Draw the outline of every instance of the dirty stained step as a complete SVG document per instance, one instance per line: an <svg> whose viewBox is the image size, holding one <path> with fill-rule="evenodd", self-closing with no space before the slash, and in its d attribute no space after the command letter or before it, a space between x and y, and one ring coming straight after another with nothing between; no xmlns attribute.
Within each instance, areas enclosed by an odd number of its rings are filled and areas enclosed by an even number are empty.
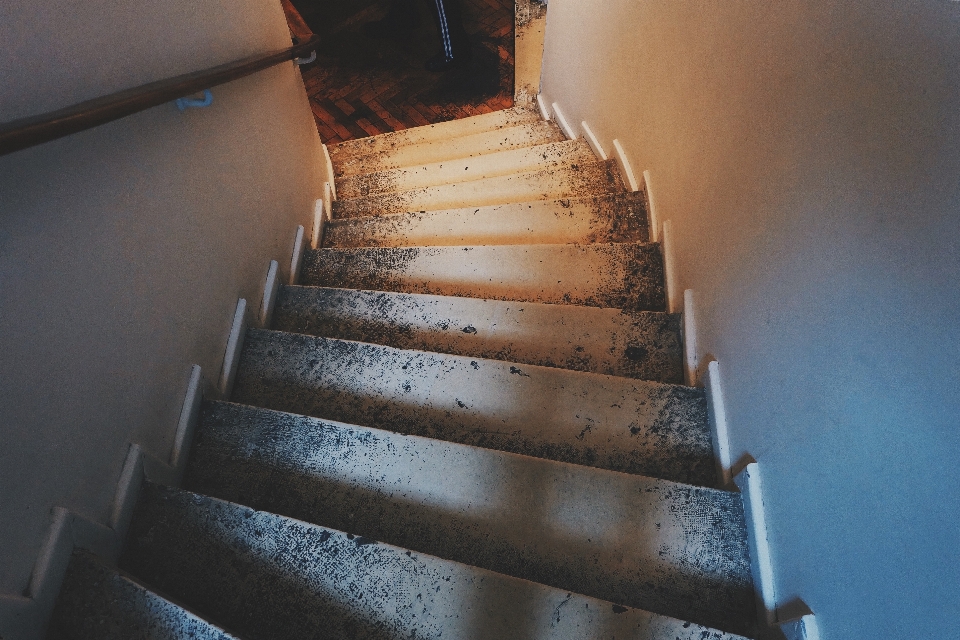
<svg viewBox="0 0 960 640"><path fill-rule="evenodd" d="M598 636L643 640L736 640L737 636L423 554L208 497L145 482L133 521L122 563L225 626L242 630L244 639L308 638L387 640L402 638L485 640L491 638L536 638L564 640Z"/></svg>
<svg viewBox="0 0 960 640"><path fill-rule="evenodd" d="M90 552L78 548L73 553L51 619L46 638L50 640L128 640L136 638L155 640L177 640L183 638L192 638L198 640L230 640L234 637L176 604L162 597L128 576L124 575Z"/></svg>
<svg viewBox="0 0 960 640"><path fill-rule="evenodd" d="M400 349L379 345L251 328L247 334L231 400L235 402L572 463L714 487L716 478L704 393L701 389L553 368L444 354Z"/></svg>
<svg viewBox="0 0 960 640"><path fill-rule="evenodd" d="M584 245L496 245L461 247L431 247L320 249L306 252L300 279L302 285L373 290L614 308L635 311L662 311L665 307L662 258L659 243L609 243Z"/></svg>
<svg viewBox="0 0 960 640"><path fill-rule="evenodd" d="M413 436L236 405L217 403L207 405L184 486L191 490L535 582L738 633L747 633L754 602L742 505L739 494Z"/></svg>
<svg viewBox="0 0 960 640"><path fill-rule="evenodd" d="M317 287L282 286L274 314L272 328L288 332L382 344L404 349L438 352L679 384L683 384L680 315L655 312L630 312L592 307L490 300L470 298Z"/></svg>
<svg viewBox="0 0 960 640"><path fill-rule="evenodd" d="M524 148L506 150L474 157L458 157L437 162L344 177L336 181L338 199L364 197L374 195L401 192L453 183L460 183L513 174L551 170L593 162L597 159L584 140L566 140Z"/></svg>
<svg viewBox="0 0 960 640"><path fill-rule="evenodd" d="M505 128L534 123L541 120L539 113L529 108L514 107L507 109L462 119L458 119L344 142L328 147L330 155L335 165L345 158L366 155L390 153L409 145L418 145L431 142L442 141Z"/></svg>
<svg viewBox="0 0 960 640"><path fill-rule="evenodd" d="M495 205L542 200L547 200L626 192L614 161L600 161L590 160L551 169L479 179L461 183L452 183L393 193L353 198L342 198L332 203L332 218L337 219L465 207Z"/></svg>
<svg viewBox="0 0 960 640"><path fill-rule="evenodd" d="M371 154L338 153L333 161L335 174L338 179L349 176L437 162L455 158L463 158L560 141L567 139L553 122L541 121L482 132L465 136L407 145Z"/></svg>
<svg viewBox="0 0 960 640"><path fill-rule="evenodd" d="M644 242L649 240L646 208L643 194L638 192L497 205L332 220L324 229L324 246L337 248L419 246L460 246L510 244L542 244Z"/></svg>

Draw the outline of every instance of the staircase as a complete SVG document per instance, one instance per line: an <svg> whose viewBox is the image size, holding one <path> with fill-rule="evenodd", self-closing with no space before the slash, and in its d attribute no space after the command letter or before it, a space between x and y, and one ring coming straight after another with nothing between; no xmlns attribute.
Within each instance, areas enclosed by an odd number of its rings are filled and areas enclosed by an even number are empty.
<svg viewBox="0 0 960 640"><path fill-rule="evenodd" d="M230 402L206 402L182 488L144 483L118 569L85 551L75 552L50 628L49 638L455 638L731 639L755 634L755 606L741 496L717 487L704 393L682 385L679 317L666 313L660 246L649 242L644 195L626 191L615 168L529 110L515 109L348 142L330 149L339 192L320 249L307 253L299 286L282 287L270 330L249 329Z"/></svg>

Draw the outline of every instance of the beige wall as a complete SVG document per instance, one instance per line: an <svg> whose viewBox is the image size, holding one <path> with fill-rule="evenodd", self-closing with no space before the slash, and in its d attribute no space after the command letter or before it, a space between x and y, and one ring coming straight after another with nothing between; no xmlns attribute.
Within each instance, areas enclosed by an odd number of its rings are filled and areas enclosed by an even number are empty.
<svg viewBox="0 0 960 640"><path fill-rule="evenodd" d="M801 598L815 610L825 639L939 637L953 628L960 609L960 472L960 374L960 189L960 4L953 2L683 2L550 0L542 90L572 123L586 120L609 153L619 137L638 173L650 168L662 218L673 220L681 287L695 290L702 353L719 359L726 393L734 457L754 455L763 473L779 603Z"/></svg>
<svg viewBox="0 0 960 640"><path fill-rule="evenodd" d="M291 62L214 89L212 107L179 112L171 103L65 139L0 158L0 592L19 593L25 588L55 504L105 523L129 442L137 442L161 460L168 457L191 364L201 364L208 380L217 378L237 297L245 297L254 309L259 305L268 262L276 258L286 270L298 223L310 229L313 199L320 195L322 161L319 142L298 71ZM0 5L0 122L26 116L154 80L290 45L280 4L272 0L137 0L119 3L100 0L7 0Z"/></svg>

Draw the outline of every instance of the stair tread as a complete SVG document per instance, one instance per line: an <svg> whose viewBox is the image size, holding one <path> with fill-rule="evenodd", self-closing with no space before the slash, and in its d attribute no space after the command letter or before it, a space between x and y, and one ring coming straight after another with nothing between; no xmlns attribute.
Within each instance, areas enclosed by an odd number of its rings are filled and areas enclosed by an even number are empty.
<svg viewBox="0 0 960 640"><path fill-rule="evenodd" d="M665 307L662 262L659 245L654 243L609 243L581 245L491 245L459 247L349 248L326 248L306 252L300 282L306 285L534 302L616 308L634 311L662 311Z"/></svg>
<svg viewBox="0 0 960 640"><path fill-rule="evenodd" d="M148 638L152 640L190 638L201 640L232 640L233 636L117 571L88 551L76 549L71 557L67 572L53 612L47 635L48 640L71 639L108 639L127 640L135 638Z"/></svg>
<svg viewBox="0 0 960 640"><path fill-rule="evenodd" d="M232 398L236 402L316 417L579 464L711 486L716 479L703 390L693 388L590 373L447 354L417 351L359 342L256 329L247 332Z"/></svg>
<svg viewBox="0 0 960 640"><path fill-rule="evenodd" d="M494 152L537 145L567 139L554 122L537 121L488 131L484 131L456 138L429 141L419 144L412 144L372 153L338 154L334 163L334 172L338 179L348 176L443 161L452 158L472 157Z"/></svg>
<svg viewBox="0 0 960 640"><path fill-rule="evenodd" d="M649 240L646 208L642 194L626 193L618 194L612 193L598 196L452 209L339 219L328 222L324 232L324 246L330 248L417 246L460 246L502 244L540 244L645 242Z"/></svg>
<svg viewBox="0 0 960 640"><path fill-rule="evenodd" d="M754 605L742 505L738 494L425 438L217 402L207 406L186 485L191 490L452 560L582 594L727 630L743 631Z"/></svg>
<svg viewBox="0 0 960 640"><path fill-rule="evenodd" d="M458 155L453 158L440 161L343 177L337 181L338 199L345 199L382 194L402 192L433 186L474 181L486 178L561 168L571 165L597 161L588 144L582 140L564 140L534 146L500 151L473 157Z"/></svg>
<svg viewBox="0 0 960 640"><path fill-rule="evenodd" d="M679 314L655 312L627 312L616 309L494 300L319 287L282 286L271 325L275 330L381 344L399 348L446 353L680 384L683 380Z"/></svg>
<svg viewBox="0 0 960 640"><path fill-rule="evenodd" d="M452 183L400 192L337 200L332 205L333 218L347 218L473 206L495 205L626 192L614 161L585 161L558 168L485 178L462 183Z"/></svg>
<svg viewBox="0 0 960 640"><path fill-rule="evenodd" d="M130 538L122 563L165 587L214 619L227 621L251 638L284 637L375 638L484 638L503 637L578 638L596 628L623 637L656 640L714 637L733 640L733 636L680 621L594 599L322 527L208 497L145 483L131 528Z"/></svg>
<svg viewBox="0 0 960 640"><path fill-rule="evenodd" d="M446 140L483 132L537 122L541 120L540 115L527 107L514 107L505 110L413 128L347 141L328 147L332 162L338 162L345 157L386 153L404 146L420 144L431 141Z"/></svg>

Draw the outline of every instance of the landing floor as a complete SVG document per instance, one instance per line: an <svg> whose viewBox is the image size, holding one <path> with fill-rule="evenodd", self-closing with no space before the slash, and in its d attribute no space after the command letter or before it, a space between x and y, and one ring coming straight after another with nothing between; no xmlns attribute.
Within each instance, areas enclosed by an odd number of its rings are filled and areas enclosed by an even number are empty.
<svg viewBox="0 0 960 640"><path fill-rule="evenodd" d="M426 2L419 2L420 26L394 39L378 40L367 38L361 32L361 25L385 15L387 0L293 0L294 5L322 42L317 62L301 69L322 141L328 144L508 108L513 105L514 69L514 0L462 0L465 26L472 39L474 58L470 68L441 74L430 73L423 69L423 62L439 50L439 40Z"/></svg>

